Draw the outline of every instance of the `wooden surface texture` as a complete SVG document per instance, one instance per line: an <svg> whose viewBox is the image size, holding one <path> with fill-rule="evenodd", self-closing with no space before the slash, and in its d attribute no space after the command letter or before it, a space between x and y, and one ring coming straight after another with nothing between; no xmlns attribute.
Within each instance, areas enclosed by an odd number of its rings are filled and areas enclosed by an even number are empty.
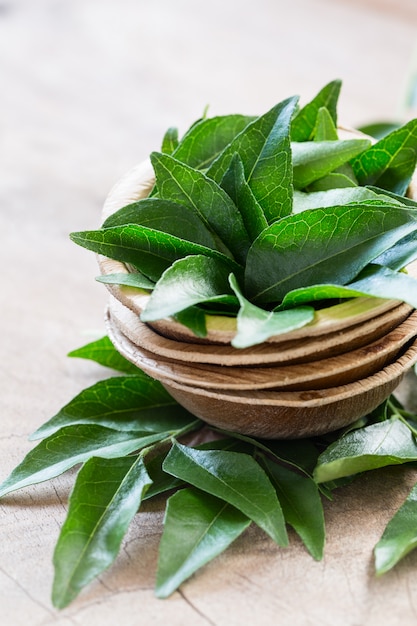
<svg viewBox="0 0 417 626"><path fill-rule="evenodd" d="M182 132L209 105L210 114L261 113L280 100L298 92L305 101L336 76L344 80L339 117L349 126L408 114L404 102L416 44L417 6L414 0L259 0L212 0L206 3L184 0L0 0L0 219L1 247L0 474L3 479L31 447L26 437L85 387L108 374L96 364L66 358L66 352L104 334L105 288L93 281L98 269L93 255L69 242L68 232L97 227L106 193L124 172L158 148L166 127L177 124ZM52 553L65 514L74 472L6 497L0 502L1 547L0 566L1 623L10 626L158 625L183 626L287 625L298 626L408 626L417 622L417 553L411 554L392 572L376 580L371 553L388 520L416 480L416 469L392 468L375 472L336 493L333 502L326 502L327 542L324 561L315 563L292 532L290 548L281 549L253 525L229 550L197 573L168 600L156 600L153 591L164 501L149 506L134 519L116 563L61 613L51 607Z"/></svg>

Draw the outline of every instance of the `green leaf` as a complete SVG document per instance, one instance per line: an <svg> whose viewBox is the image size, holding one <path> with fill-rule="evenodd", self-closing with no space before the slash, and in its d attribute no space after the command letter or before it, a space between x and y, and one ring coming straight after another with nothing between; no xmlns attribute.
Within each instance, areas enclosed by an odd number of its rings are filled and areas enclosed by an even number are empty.
<svg viewBox="0 0 417 626"><path fill-rule="evenodd" d="M416 166L417 156L417 120L411 120L410 122L386 136L353 160L352 164L356 177L361 185L376 185L381 188L392 191L400 195L404 195Z"/></svg>
<svg viewBox="0 0 417 626"><path fill-rule="evenodd" d="M143 495L151 482L141 458L128 457L112 459L91 458L81 469L70 498L68 514L61 531L54 553L55 576L53 585L52 600L55 608L64 608L76 597L83 588L110 565L117 555L123 538L133 517L139 508Z"/></svg>
<svg viewBox="0 0 417 626"><path fill-rule="evenodd" d="M415 308L417 307L417 280L402 272L397 272L375 264L369 264L359 275L355 281L344 287L336 285L315 285L310 287L289 292L285 297L282 303L282 308L291 307L309 302L318 301L329 299L348 298L364 296L372 296L382 298L388 298L406 302Z"/></svg>
<svg viewBox="0 0 417 626"><path fill-rule="evenodd" d="M149 461L149 455L145 456L145 463L147 471L152 481L151 485L144 496L144 500L150 499L156 496L178 488L184 485L184 481L178 479L164 471L162 467L164 461L166 457L167 452L152 457Z"/></svg>
<svg viewBox="0 0 417 626"><path fill-rule="evenodd" d="M417 509L417 485L415 485L406 500L389 522L381 538L374 548L376 574L380 575L384 574L397 564L400 560L417 547L417 529L416 525Z"/></svg>
<svg viewBox="0 0 417 626"><path fill-rule="evenodd" d="M400 195L388 190L383 189L370 185L366 187L378 195L382 196L385 198L389 198L396 201L401 204L415 209L417 208L417 202L409 197Z"/></svg>
<svg viewBox="0 0 417 626"><path fill-rule="evenodd" d="M314 141L331 141L339 139L336 126L334 122L333 118L327 107L320 107L317 112L316 121L314 131Z"/></svg>
<svg viewBox="0 0 417 626"><path fill-rule="evenodd" d="M248 296L260 302L280 302L290 290L320 283L333 283L342 285L351 282L366 265L409 233L416 230L417 223L411 211L401 207L369 205L350 205L311 210L287 217L270 226L258 237L249 250L245 273L245 285Z"/></svg>
<svg viewBox="0 0 417 626"><path fill-rule="evenodd" d="M252 117L240 115L225 115L201 120L191 127L181 140L178 148L174 151L173 156L178 160L197 169L207 169L212 162L224 149L254 118Z"/></svg>
<svg viewBox="0 0 417 626"><path fill-rule="evenodd" d="M180 204L159 198L153 197L144 199L123 208L111 215L103 224L103 228L133 224L145 226L154 230L173 235L179 238L211 248L217 249L217 244L212 232L207 228L200 217L187 207Z"/></svg>
<svg viewBox="0 0 417 626"><path fill-rule="evenodd" d="M206 337L207 335L206 315L204 311L197 306L192 306L178 312L173 316L175 320L182 324L188 328L198 337Z"/></svg>
<svg viewBox="0 0 417 626"><path fill-rule="evenodd" d="M372 137L378 140L386 136L393 131L401 127L401 124L393 122L374 122L369 124L362 126L358 128L359 131Z"/></svg>
<svg viewBox="0 0 417 626"><path fill-rule="evenodd" d="M250 455L229 451L197 450L178 444L174 444L166 458L163 466L164 470L198 488L224 500L244 513L266 532L277 544L285 546L288 542L282 511L274 490L264 471Z"/></svg>
<svg viewBox="0 0 417 626"><path fill-rule="evenodd" d="M294 96L278 104L265 114L247 126L244 131L237 136L214 162L208 170L207 175L220 183L230 164L231 159L235 153L239 154L244 167L245 177L256 199L261 206L268 221L272 221L290 213L292 206L292 178L291 155L289 133L290 122L298 99Z"/></svg>
<svg viewBox="0 0 417 626"><path fill-rule="evenodd" d="M417 460L417 445L414 437L409 427L394 417L383 422L374 424L367 427L351 431L331 445L321 454L314 472L315 479L318 483L334 480L338 478L391 465L395 465Z"/></svg>
<svg viewBox="0 0 417 626"><path fill-rule="evenodd" d="M147 291L153 289L156 284L138 271L131 271L128 273L118 273L102 275L95 277L97 281L104 284L118 285Z"/></svg>
<svg viewBox="0 0 417 626"><path fill-rule="evenodd" d="M323 556L325 536L324 514L319 492L317 485L310 477L301 475L263 457L263 462L266 467L269 476L276 490L287 523L291 525L303 541L310 553L315 559L320 560Z"/></svg>
<svg viewBox="0 0 417 626"><path fill-rule="evenodd" d="M177 147L179 142L178 141L178 129L174 127L167 128L167 130L163 138L161 152L168 154L172 154Z"/></svg>
<svg viewBox="0 0 417 626"><path fill-rule="evenodd" d="M387 198L380 195L367 188L357 186L350 188L338 188L307 193L299 191L294 191L294 205L293 209L294 213L299 213L308 210L319 208L332 207L372 200L376 200L385 201ZM392 204L397 204L393 199Z"/></svg>
<svg viewBox="0 0 417 626"><path fill-rule="evenodd" d="M152 280L156 282L160 277L164 270L176 260L192 254L204 254L211 257L221 259L235 270L239 268L238 264L224 255L212 249L139 225L132 224L121 226L92 231L77 232L70 235L72 240L79 245L110 258L132 264Z"/></svg>
<svg viewBox="0 0 417 626"><path fill-rule="evenodd" d="M160 382L152 379L138 369L138 375L124 377L120 376L100 381L92 386L85 389L66 405L53 417L44 424L31 436L32 440L46 437L66 426L81 424L93 424L120 431L157 432L172 430L176 430L183 427L195 418L178 404L165 390Z"/></svg>
<svg viewBox="0 0 417 626"><path fill-rule="evenodd" d="M0 496L15 490L50 479L61 474L77 464L85 462L94 456L98 456L109 459L127 455L171 436L172 432L160 433L143 433L121 432L95 425L83 425L65 427L39 443L12 472L8 478L0 485Z"/></svg>
<svg viewBox="0 0 417 626"><path fill-rule="evenodd" d="M229 196L219 185L199 171L194 169L167 155L152 153L151 161L155 171L157 188L160 198L182 204L192 210L210 230L214 231L226 247L234 256L237 261L244 262L250 242L241 217L235 205Z"/></svg>
<svg viewBox="0 0 417 626"><path fill-rule="evenodd" d="M377 257L374 261L376 264L383 265L393 270L400 270L406 267L406 266L417 258L417 232L413 232L400 240L390 248Z"/></svg>
<svg viewBox="0 0 417 626"><path fill-rule="evenodd" d="M252 304L243 295L235 278L232 274L230 277L230 284L235 293L238 298L241 305L237 317L237 333L232 341L232 345L236 348L244 348L264 342L270 337L275 335L284 333L304 326L313 320L315 312L313 308L309 307L304 307L287 311L274 312L262 309Z"/></svg>
<svg viewBox="0 0 417 626"><path fill-rule="evenodd" d="M350 140L291 143L293 166L293 180L295 189L303 189L315 181L323 177L347 162L368 148L371 144L370 140L366 139L354 139Z"/></svg>
<svg viewBox="0 0 417 626"><path fill-rule="evenodd" d="M325 191L335 189L355 188L359 188L356 181L353 176L351 176L341 171L345 166L342 166L335 171L330 173L314 182L308 187L308 191L313 192Z"/></svg>
<svg viewBox="0 0 417 626"><path fill-rule="evenodd" d="M172 496L168 501L164 524L164 531L161 539L156 584L156 597L165 598L171 594L188 578L196 571L222 552L250 525L251 520L231 505L215 497L199 491L189 489L185 489Z"/></svg>
<svg viewBox="0 0 417 626"><path fill-rule="evenodd" d="M322 107L327 107L335 126L337 126L337 114L336 110L342 82L339 80L335 80L326 85L315 97L314 99L298 111L292 122L291 129L291 140L300 142L307 141L313 138L318 112Z"/></svg>
<svg viewBox="0 0 417 626"><path fill-rule="evenodd" d="M252 241L269 225L261 207L255 197L250 187L245 178L243 164L238 154L236 152L233 156L228 169L224 175L221 182L221 186L229 195L237 207L242 217L246 229Z"/></svg>
<svg viewBox="0 0 417 626"><path fill-rule="evenodd" d="M91 360L101 365L123 373L134 374L141 374L140 370L128 360L121 356L119 352L114 347L108 336L105 336L100 339L72 351L67 355L70 357L84 358L85 359Z"/></svg>
<svg viewBox="0 0 417 626"><path fill-rule="evenodd" d="M233 306L237 302L233 295L229 295L231 291L228 281L229 270L219 261L200 255L186 257L177 261L169 268L164 273L156 285L145 308L141 314L141 319L146 322L168 317L196 304L206 302L213 302L229 304Z"/></svg>

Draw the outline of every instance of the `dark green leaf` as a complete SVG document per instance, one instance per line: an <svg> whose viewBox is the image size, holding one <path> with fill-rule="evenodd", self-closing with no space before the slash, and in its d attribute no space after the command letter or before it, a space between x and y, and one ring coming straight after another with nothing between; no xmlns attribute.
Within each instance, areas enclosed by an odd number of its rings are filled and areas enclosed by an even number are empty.
<svg viewBox="0 0 417 626"><path fill-rule="evenodd" d="M272 225L262 233L252 245L247 258L245 279L246 291L249 297L261 302L279 302L291 290L320 283L333 283L342 285L351 282L366 265L409 233L416 230L417 223L411 210L398 207L382 206L351 205L311 210L287 217Z"/></svg>
<svg viewBox="0 0 417 626"><path fill-rule="evenodd" d="M359 131L372 137L378 140L383 138L393 131L401 127L401 124L393 122L378 122L360 126L358 129Z"/></svg>
<svg viewBox="0 0 417 626"><path fill-rule="evenodd" d="M360 155L353 159L352 164L356 177L361 185L376 185L381 188L390 190L400 195L404 195L416 166L417 154L417 120L413 120L386 136Z"/></svg>
<svg viewBox="0 0 417 626"><path fill-rule="evenodd" d="M112 459L91 458L81 469L70 498L68 514L61 531L54 553L55 576L53 586L52 600L55 607L64 608L76 597L83 588L111 564L117 555L123 538L131 521L138 509L143 495L151 482L141 458L128 457Z"/></svg>
<svg viewBox="0 0 417 626"><path fill-rule="evenodd" d="M157 188L161 198L181 204L194 211L208 228L216 233L218 237L239 262L244 262L250 242L241 217L234 203L225 191L216 183L201 172L190 167L178 161L171 156L154 153L150 157L155 171Z"/></svg>
<svg viewBox="0 0 417 626"><path fill-rule="evenodd" d="M240 303L240 308L237 317L237 332L232 341L232 345L236 348L246 348L266 341L269 337L287 332L304 326L313 320L315 312L313 308L309 307L302 307L285 311L275 312L262 309L252 304L243 295L235 278L232 274L230 277L230 283Z"/></svg>
<svg viewBox="0 0 417 626"><path fill-rule="evenodd" d="M156 597L165 598L171 594L188 578L196 571L222 552L250 525L251 520L234 507L217 498L200 491L187 489L174 494L168 501L164 525L164 531L161 539L156 584Z"/></svg>
<svg viewBox="0 0 417 626"><path fill-rule="evenodd" d="M254 118L241 115L227 115L201 120L191 127L181 140L180 144L173 154L176 159L197 169L207 169L211 163L224 149Z"/></svg>
<svg viewBox="0 0 417 626"><path fill-rule="evenodd" d="M74 350L69 353L67 356L87 359L98 363L103 366L107 367L120 372L131 374L137 374L140 372L136 366L120 355L120 354L114 347L109 338L105 336L82 347Z"/></svg>
<svg viewBox="0 0 417 626"><path fill-rule="evenodd" d="M308 191L315 192L325 191L333 189L358 188L357 182L354 177L340 171L345 167L341 166L338 170L330 173L314 182L308 187Z"/></svg>
<svg viewBox="0 0 417 626"><path fill-rule="evenodd" d="M164 470L204 491L222 499L238 509L250 518L280 545L287 545L288 541L282 511L273 488L265 473L252 457L246 454L221 450L217 451L210 450L206 451L193 449L179 444L174 444L163 465Z"/></svg>
<svg viewBox="0 0 417 626"><path fill-rule="evenodd" d="M406 500L388 524L381 538L375 547L375 566L377 575L384 574L397 564L406 555L417 547L417 527L416 523L417 515L417 485L415 485Z"/></svg>
<svg viewBox="0 0 417 626"><path fill-rule="evenodd" d="M220 259L229 264L232 271L240 268L237 264L226 256L212 249L181 239L177 237L142 226L132 224L93 231L86 231L71 234L71 239L79 245L110 258L132 264L152 280L156 282L160 277L164 270L176 260L192 254L203 254Z"/></svg>
<svg viewBox="0 0 417 626"><path fill-rule="evenodd" d="M291 143L293 166L293 180L295 189L303 189L315 181L323 177L347 162L368 148L371 144L370 140L366 139L354 139L350 140Z"/></svg>
<svg viewBox="0 0 417 626"><path fill-rule="evenodd" d="M380 195L367 188L355 186L351 188L337 188L307 193L299 191L294 191L294 205L293 209L294 213L299 213L303 211L318 208L332 207L372 200L376 200L385 201L387 198ZM393 199L392 204L397 204Z"/></svg>
<svg viewBox="0 0 417 626"><path fill-rule="evenodd" d="M244 167L245 177L256 199L261 206L268 221L272 221L290 213L292 206L292 174L289 129L290 123L297 101L295 97L281 102L264 115L258 118L246 127L244 131L237 136L214 162L209 169L207 175L220 183L230 164L231 159L235 153L239 154Z"/></svg>
<svg viewBox="0 0 417 626"><path fill-rule="evenodd" d="M395 418L391 419L349 432L332 444L320 455L314 474L316 482L326 482L342 477L391 465L395 465L417 460L417 445L411 430L401 421Z"/></svg>
<svg viewBox="0 0 417 626"><path fill-rule="evenodd" d="M246 229L252 241L269 225L261 207L255 197L245 178L243 164L237 152L232 158L230 165L222 179L221 186L229 195L237 207L242 217Z"/></svg>
<svg viewBox="0 0 417 626"><path fill-rule="evenodd" d="M169 268L164 273L156 285L144 310L141 315L141 319L146 322L156 320L173 315L191 306L205 302L215 302L233 305L237 304L236 298L232 295L228 280L229 270L225 265L217 260L201 255L186 257L177 261Z"/></svg>
<svg viewBox="0 0 417 626"><path fill-rule="evenodd" d="M154 197L144 199L123 208L112 215L104 222L103 227L107 228L129 224L137 224L178 237L210 248L217 249L216 241L212 233L205 225L200 217L187 207L180 204Z"/></svg>
<svg viewBox="0 0 417 626"><path fill-rule="evenodd" d="M393 270L400 270L406 267L406 266L417 258L417 232L413 232L400 240L393 246L377 257L374 261L377 264L385 266Z"/></svg>
<svg viewBox="0 0 417 626"><path fill-rule="evenodd" d="M336 109L341 87L341 80L335 80L326 85L315 97L314 99L297 112L292 122L291 129L291 140L302 142L312 139L314 132L319 109L323 107L327 108L333 120L335 126L337 126L337 114Z"/></svg>
<svg viewBox="0 0 417 626"><path fill-rule="evenodd" d="M165 390L160 382L152 379L145 374L141 370L137 370L137 376L121 376L103 380L84 390L65 406L53 417L43 425L31 436L32 440L48 436L66 426L78 424L94 424L120 431L157 432L180 429L195 418L178 404Z"/></svg>
<svg viewBox="0 0 417 626"><path fill-rule="evenodd" d="M318 560L322 559L325 537L324 514L317 484L309 477L304 476L279 465L264 457L263 462L275 488L287 523L291 525L300 537L313 557Z"/></svg>
<svg viewBox="0 0 417 626"><path fill-rule="evenodd" d="M50 479L61 474L77 464L85 462L94 456L98 456L109 459L127 455L169 437L172 433L143 433L121 432L95 425L77 425L63 428L38 444L13 471L10 475L0 486L0 496L15 490Z"/></svg>
<svg viewBox="0 0 417 626"><path fill-rule="evenodd" d="M170 154L174 152L178 145L178 129L174 127L170 127L166 132L163 138L161 152L165 153Z"/></svg>
<svg viewBox="0 0 417 626"><path fill-rule="evenodd" d="M184 482L167 473L162 469L162 465L167 453L155 455L152 459L148 460L149 455L145 456L145 463L147 471L152 481L151 485L144 496L144 500L149 499L156 496L178 488L184 485Z"/></svg>
<svg viewBox="0 0 417 626"><path fill-rule="evenodd" d="M178 312L173 316L175 320L182 324L188 328L198 337L207 337L206 313L202 309L197 306L192 306Z"/></svg>
<svg viewBox="0 0 417 626"><path fill-rule="evenodd" d="M397 272L375 264L369 264L359 275L355 281L343 287L336 285L315 285L310 287L289 292L285 297L282 303L283 308L299 305L304 303L329 299L348 298L364 296L372 296L382 298L388 298L406 302L415 308L417 307L417 280L402 272Z"/></svg>

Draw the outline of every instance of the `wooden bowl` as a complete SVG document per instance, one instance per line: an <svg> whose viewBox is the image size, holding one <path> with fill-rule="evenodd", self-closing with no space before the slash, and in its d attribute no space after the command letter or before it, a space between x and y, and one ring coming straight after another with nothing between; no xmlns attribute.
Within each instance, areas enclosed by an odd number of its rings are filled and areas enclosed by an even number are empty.
<svg viewBox="0 0 417 626"><path fill-rule="evenodd" d="M357 352L357 356L383 353L382 363L400 352L400 356L371 375L362 377L353 382L322 388L310 386L313 382L309 376L313 367L313 376L321 367L331 378L327 381L331 386L333 375L343 380L343 370L338 376L333 373L331 359L295 367L302 376L303 367L306 371L307 385L299 381L301 388L295 391L279 391L265 389L262 375L265 368L253 368L249 373L252 377L252 388L236 389L236 377L249 374L238 367L223 366L223 373L215 372L222 380L224 388L210 388L211 384L203 384L214 370L204 368L195 373L194 378L190 377L190 369L182 364L176 376L176 363L140 349L123 334L109 313L106 324L109 336L120 353L162 383L169 393L183 406L210 425L229 431L265 438L299 438L319 435L346 426L374 409L386 399L395 389L408 369L417 362L417 348L416 333L417 313L413 313L409 319L388 335L386 339L376 342ZM232 380L231 387L226 388L227 379ZM269 383L274 372L268 371ZM360 361L357 365L359 372L362 366ZM187 385L183 380L188 374ZM212 377L211 382L217 381Z"/></svg>
<svg viewBox="0 0 417 626"><path fill-rule="evenodd" d="M262 344L244 349L233 348L230 343L236 332L236 318L206 314L207 338L201 339L170 317L147 325L139 317L150 296L148 291L115 285L106 285L111 294L106 319L106 327L110 338L121 354L161 383L178 402L209 424L223 429L266 438L297 438L318 435L346 426L373 410L393 392L406 372L417 360L417 313L408 305L395 300L365 297L352 299L316 312L313 322L298 330L272 337ZM151 163L147 161L132 169L113 189L106 200L103 211L104 219L116 210L148 195L154 183ZM101 274L129 273L129 268L120 262L99 256Z"/></svg>

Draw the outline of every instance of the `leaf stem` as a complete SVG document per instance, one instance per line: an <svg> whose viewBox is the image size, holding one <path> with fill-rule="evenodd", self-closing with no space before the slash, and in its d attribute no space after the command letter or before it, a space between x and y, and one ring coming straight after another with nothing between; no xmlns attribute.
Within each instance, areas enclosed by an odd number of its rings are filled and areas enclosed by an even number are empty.
<svg viewBox="0 0 417 626"><path fill-rule="evenodd" d="M417 428L413 427L409 422L407 418L413 419L414 422L417 416L405 410L400 409L394 405L394 403L390 400L388 400L388 406L393 412L392 416L400 421L407 426L414 436L417 437Z"/></svg>

